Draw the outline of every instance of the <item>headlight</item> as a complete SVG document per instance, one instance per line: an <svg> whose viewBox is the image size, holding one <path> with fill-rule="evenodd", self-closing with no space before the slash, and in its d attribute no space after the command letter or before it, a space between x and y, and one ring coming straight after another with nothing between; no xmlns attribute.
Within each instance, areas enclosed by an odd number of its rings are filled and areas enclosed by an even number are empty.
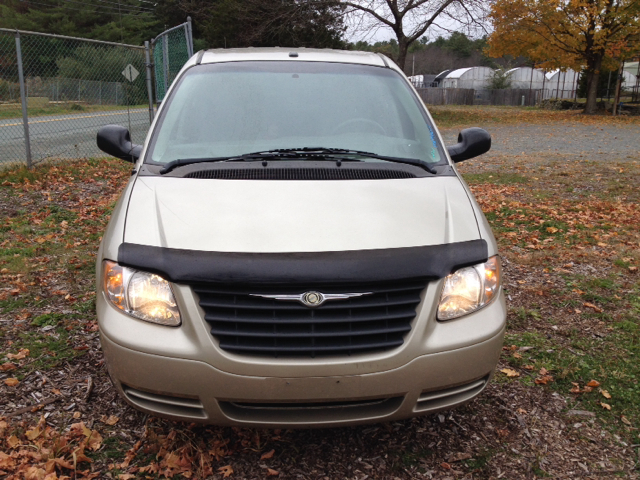
<svg viewBox="0 0 640 480"><path fill-rule="evenodd" d="M448 320L468 314L479 309L488 304L497 296L501 283L500 264L498 256L493 256L485 263L463 268L449 275L445 279L437 314L438 320Z"/></svg>
<svg viewBox="0 0 640 480"><path fill-rule="evenodd" d="M103 263L103 288L106 296L114 306L137 318L154 323L170 326L177 326L181 323L179 311L169 282L160 276L150 273L144 272L121 266L114 262L106 260Z"/></svg>

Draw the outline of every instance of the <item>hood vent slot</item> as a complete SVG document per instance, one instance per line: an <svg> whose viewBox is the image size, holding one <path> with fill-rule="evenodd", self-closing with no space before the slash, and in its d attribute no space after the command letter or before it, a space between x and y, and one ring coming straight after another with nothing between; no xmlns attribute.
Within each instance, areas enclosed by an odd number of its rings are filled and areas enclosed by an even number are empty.
<svg viewBox="0 0 640 480"><path fill-rule="evenodd" d="M415 174L403 170L370 168L365 169L357 168L262 168L258 169L248 168L210 169L186 173L185 178L236 180L373 180L396 179L416 178Z"/></svg>

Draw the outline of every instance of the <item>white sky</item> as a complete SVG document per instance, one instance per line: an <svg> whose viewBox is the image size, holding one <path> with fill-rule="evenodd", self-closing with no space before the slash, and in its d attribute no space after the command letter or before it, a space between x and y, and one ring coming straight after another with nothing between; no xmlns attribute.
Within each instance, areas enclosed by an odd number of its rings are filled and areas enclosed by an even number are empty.
<svg viewBox="0 0 640 480"><path fill-rule="evenodd" d="M391 28L379 23L377 27L368 31L362 31L357 29L357 21L355 16L347 17L347 29L345 37L348 41L353 42L364 40L371 43L388 40L396 38L395 34ZM453 31L461 31L471 38L478 38L487 32L480 31L475 34L465 30L460 23L450 18L441 15L437 20L435 24L430 27L425 34L431 42L440 36L447 38ZM405 23L405 33L411 32L410 24ZM490 29L488 25L484 28Z"/></svg>

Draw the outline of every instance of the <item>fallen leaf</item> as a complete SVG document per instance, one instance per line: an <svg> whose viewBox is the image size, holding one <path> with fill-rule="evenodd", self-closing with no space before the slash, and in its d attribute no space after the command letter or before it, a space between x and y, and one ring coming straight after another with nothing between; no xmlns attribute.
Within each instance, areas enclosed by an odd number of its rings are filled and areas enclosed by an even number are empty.
<svg viewBox="0 0 640 480"><path fill-rule="evenodd" d="M228 465L226 466L221 467L217 470L221 473L222 473L224 478L228 477L234 473L233 469L232 469L231 465Z"/></svg>
<svg viewBox="0 0 640 480"><path fill-rule="evenodd" d="M4 380L4 383L8 386L13 387L19 384L20 383L18 379L16 378L8 378Z"/></svg>
<svg viewBox="0 0 640 480"><path fill-rule="evenodd" d="M272 450L261 455L260 460L268 459L272 458L275 452L275 451L273 448Z"/></svg>
<svg viewBox="0 0 640 480"><path fill-rule="evenodd" d="M145 467L140 468L139 472L144 473L157 473L161 470L158 464L154 462L153 462Z"/></svg>
<svg viewBox="0 0 640 480"><path fill-rule="evenodd" d="M77 419L81 417L81 412L77 411L75 413L74 411L73 418L76 419Z"/></svg>
<svg viewBox="0 0 640 480"><path fill-rule="evenodd" d="M270 468L267 468L267 472L268 476L278 476L279 474L279 472Z"/></svg>
<svg viewBox="0 0 640 480"><path fill-rule="evenodd" d="M101 421L106 424L112 426L116 424L119 420L119 417L112 415L111 414L108 418L105 414L101 417Z"/></svg>
<svg viewBox="0 0 640 480"><path fill-rule="evenodd" d="M521 375L516 371L512 369L505 368L500 371L505 374L509 377L517 377Z"/></svg>
<svg viewBox="0 0 640 480"><path fill-rule="evenodd" d="M526 370L530 370L528 371L534 370L535 367L532 365L524 365L522 368Z"/></svg>
<svg viewBox="0 0 640 480"><path fill-rule="evenodd" d="M603 309L589 302L586 302L582 305L584 306L592 309L596 312L598 313L602 313L603 311Z"/></svg>
<svg viewBox="0 0 640 480"><path fill-rule="evenodd" d="M554 227L547 227L546 231L549 233L554 233L558 232L558 228Z"/></svg>
<svg viewBox="0 0 640 480"><path fill-rule="evenodd" d="M12 468L15 464L15 462L13 458L1 451L0 452L0 469Z"/></svg>
<svg viewBox="0 0 640 480"><path fill-rule="evenodd" d="M6 441L10 448L14 448L18 445L20 445L20 441L15 435L11 435Z"/></svg>
<svg viewBox="0 0 640 480"><path fill-rule="evenodd" d="M442 462L440 465L443 469L448 470L452 469L450 464L446 462Z"/></svg>
<svg viewBox="0 0 640 480"><path fill-rule="evenodd" d="M550 375L545 375L535 379L534 382L537 384L541 384L545 385L553 381L553 377Z"/></svg>
<svg viewBox="0 0 640 480"><path fill-rule="evenodd" d="M517 359L521 359L522 357L523 356L516 352L512 354L513 358Z"/></svg>
<svg viewBox="0 0 640 480"><path fill-rule="evenodd" d="M602 388L600 391L603 396L608 399L611 399L612 397L610 393L606 390L602 390Z"/></svg>
<svg viewBox="0 0 640 480"><path fill-rule="evenodd" d="M18 367L14 364L9 362L0 365L0 371L7 371L14 370Z"/></svg>
<svg viewBox="0 0 640 480"><path fill-rule="evenodd" d="M469 453L467 453L460 452L453 455L447 459L447 462L450 463L465 460L472 458L472 455Z"/></svg>
<svg viewBox="0 0 640 480"><path fill-rule="evenodd" d="M102 439L101 435L95 430L88 429L83 423L82 425L82 431L86 438L87 436L87 445L91 450L96 451L101 447Z"/></svg>
<svg viewBox="0 0 640 480"><path fill-rule="evenodd" d="M74 468L72 464L61 457L57 458L55 458L54 461L57 464L63 467L68 469L73 470Z"/></svg>
<svg viewBox="0 0 640 480"><path fill-rule="evenodd" d="M587 384L588 387L592 387L593 388L598 387L600 386L600 382L597 381L592 379Z"/></svg>
<svg viewBox="0 0 640 480"><path fill-rule="evenodd" d="M24 474L24 479L27 480L44 480L46 473L44 469L33 466L28 468Z"/></svg>
<svg viewBox="0 0 640 480"><path fill-rule="evenodd" d="M29 356L30 352L29 349L20 349L18 353L16 354L6 354L7 359L15 359L17 360L22 359L28 356Z"/></svg>
<svg viewBox="0 0 640 480"><path fill-rule="evenodd" d="M29 440L33 440L40 436L42 433L41 427L37 426L33 429L31 429L26 432L25 435Z"/></svg>
<svg viewBox="0 0 640 480"><path fill-rule="evenodd" d="M547 375L548 371L546 368L542 367L539 372L540 375Z"/></svg>
<svg viewBox="0 0 640 480"><path fill-rule="evenodd" d="M633 425L632 424L625 416L621 416L621 418L622 422L629 426Z"/></svg>
<svg viewBox="0 0 640 480"><path fill-rule="evenodd" d="M601 403L601 405L604 409L609 410L611 410L611 406L609 404L605 403Z"/></svg>
<svg viewBox="0 0 640 480"><path fill-rule="evenodd" d="M636 266L629 266L628 269L630 272L636 272L638 269L638 267Z"/></svg>

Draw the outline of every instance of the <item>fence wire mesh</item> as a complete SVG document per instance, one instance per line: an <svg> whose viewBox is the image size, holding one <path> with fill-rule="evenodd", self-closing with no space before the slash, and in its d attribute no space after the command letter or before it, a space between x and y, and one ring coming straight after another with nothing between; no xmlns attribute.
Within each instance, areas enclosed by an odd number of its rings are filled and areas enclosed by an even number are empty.
<svg viewBox="0 0 640 480"><path fill-rule="evenodd" d="M28 116L29 138L32 163L36 164L46 159L104 156L96 147L95 134L102 125L119 124L129 127L133 141L141 144L149 127L149 112L144 47L131 46L37 33L0 30L0 166L17 162L24 163L27 156L18 70L20 51Z"/></svg>
<svg viewBox="0 0 640 480"><path fill-rule="evenodd" d="M193 49L191 27L190 19L185 23L164 32L153 40L153 60L155 71L155 77L156 99L158 103L162 101L169 87L182 67L193 54Z"/></svg>

